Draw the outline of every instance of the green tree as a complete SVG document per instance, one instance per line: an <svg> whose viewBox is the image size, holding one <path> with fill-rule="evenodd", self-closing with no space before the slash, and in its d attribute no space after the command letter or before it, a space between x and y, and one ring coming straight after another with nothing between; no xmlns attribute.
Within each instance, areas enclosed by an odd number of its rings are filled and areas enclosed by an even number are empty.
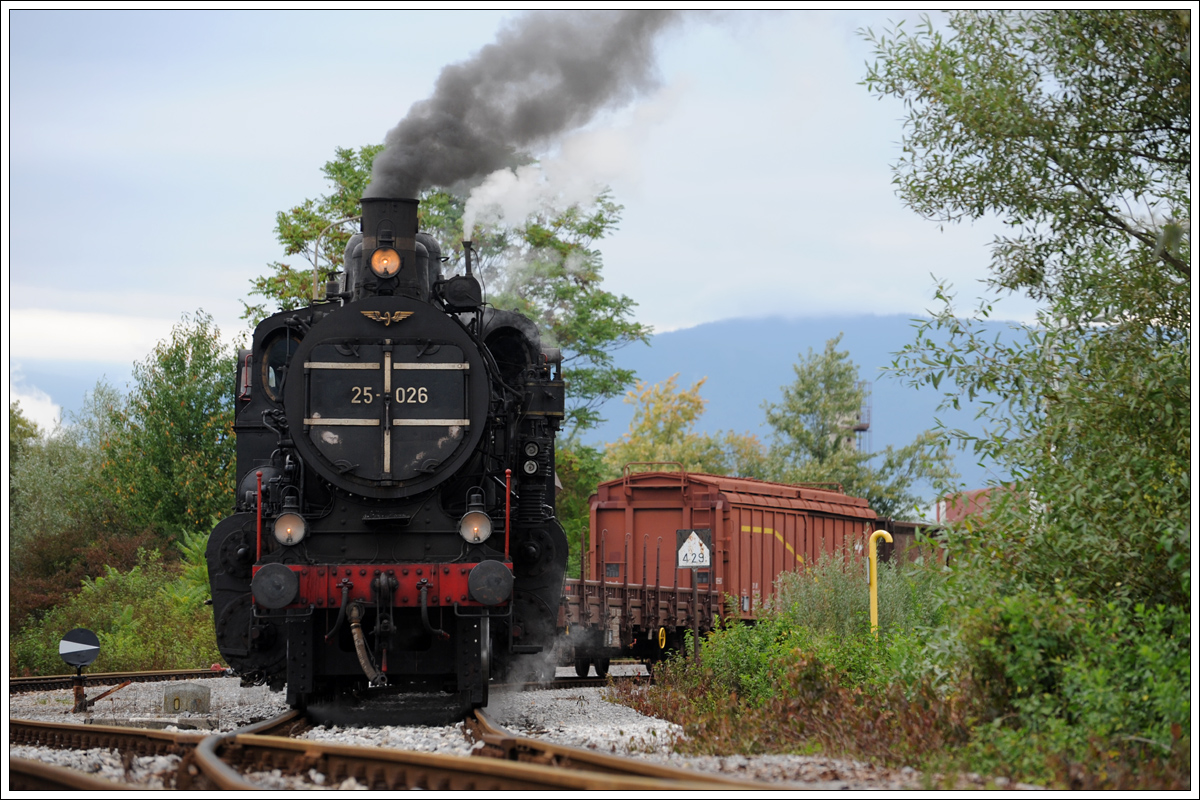
<svg viewBox="0 0 1200 800"><path fill-rule="evenodd" d="M37 618L77 590L82 579L102 575L107 564L121 570L134 565L138 548L151 542L148 533L129 527L122 509L105 496L101 467L103 461L102 442L111 428L111 410L123 404L124 397L102 382L87 397L81 412L69 415L54 431L25 438L10 460L9 569L14 578L9 598L10 622L15 630L31 617Z"/></svg>
<svg viewBox="0 0 1200 800"><path fill-rule="evenodd" d="M1166 311L1172 320L1180 317L1178 289L1190 279L1190 12L1183 10L1030 12L963 12L950 15L945 33L926 20L912 35L900 27L881 35L866 34L877 54L864 82L873 93L903 99L907 112L901 158L894 168L899 193L907 204L925 217L947 222L997 215L1013 232L992 242L992 278L996 285L1064 305L1063 311L1082 317L1123 317L1136 310Z"/></svg>
<svg viewBox="0 0 1200 800"><path fill-rule="evenodd" d="M633 462L679 462L685 470L722 475L737 475L745 477L762 477L765 469L765 449L755 436L725 431L715 434L699 433L694 430L707 402L699 393L707 378L699 380L688 389L678 389L676 373L664 382L651 385L638 381L634 389L627 391L625 402L635 407L628 431L617 441L606 445L604 457L608 478L619 475L624 465Z"/></svg>
<svg viewBox="0 0 1200 800"><path fill-rule="evenodd" d="M92 669L99 671L193 668L222 660L216 646L211 610L180 595L185 587L176 567L165 563L157 550L142 549L128 568L102 567L98 575L76 583L76 591L41 620L14 627L9 654L10 674L55 674L64 668L56 646L62 635L78 626L95 631L100 641L100 654Z"/></svg>
<svg viewBox="0 0 1200 800"><path fill-rule="evenodd" d="M812 349L794 366L795 382L782 388L781 402L764 404L766 420L773 429L773 439L768 456L767 473L771 479L791 483L839 483L848 494L866 498L876 513L887 518L909 514L922 503L915 487L924 480L940 489L956 477L943 438L927 431L911 444L898 448L889 446L874 455L857 449L855 427L859 422L865 392L856 366L849 358L849 352L836 350L841 334L827 342L823 353L814 353Z"/></svg>
<svg viewBox="0 0 1200 800"><path fill-rule="evenodd" d="M102 492L115 507L123 508L133 526L150 528L172 539L187 530L206 530L233 505L235 455L233 433L235 358L210 316L198 311L194 317L186 316L144 361L134 366L134 387L127 401L111 410L111 426L103 441Z"/></svg>
<svg viewBox="0 0 1200 800"><path fill-rule="evenodd" d="M40 431L38 425L23 414L18 401L12 401L9 408L9 421L10 425L9 436L10 447L9 452L9 462L10 480L16 464L17 464L40 437Z"/></svg>
<svg viewBox="0 0 1200 800"><path fill-rule="evenodd" d="M358 149L336 148L335 158L325 163L321 172L331 184L331 192L314 199L307 199L289 210L277 212L275 232L286 256L302 255L306 262L299 270L284 262L271 262L268 274L253 279L250 294L266 298L267 302L252 304L243 301L243 317L256 324L276 310L289 310L310 304L313 296L313 271L317 268L321 286L341 269L345 246L357 227L352 223L360 214L359 202L369 181L373 159L382 149L382 145L367 145ZM320 236L320 253L315 247Z"/></svg>
<svg viewBox="0 0 1200 800"><path fill-rule="evenodd" d="M613 294L602 287L601 252L592 245L616 228L622 208L603 191L590 207L573 205L562 211L536 212L514 231L516 243L509 250L505 284L491 301L498 307L512 307L535 320L542 331L543 343L563 349L563 374L567 384L566 437L568 441L603 421L598 410L603 403L622 394L634 379L634 371L617 366L614 351L635 342L647 343L652 329L631 319L636 304L629 296Z"/></svg>
<svg viewBox="0 0 1200 800"><path fill-rule="evenodd" d="M901 195L918 212L945 222L993 213L1017 232L992 243L992 283L1045 301L1038 324L1018 328L1010 345L986 337L971 320L957 318L948 287L938 287L943 307L901 357L900 365L915 384L947 385L947 405L990 391L1001 399L986 406L990 435L968 441L981 453L1008 467L1015 479L1002 561L988 560L1008 581L1030 581L1045 589L1065 586L1097 598L1120 594L1152 602L1182 602L1189 596L1190 312L1190 12L1140 10L1024 13L974 12L951 15L945 35L927 23L911 36L900 29L871 39L878 57L865 82L876 94L897 96L906 103L904 156L894 168Z"/></svg>
<svg viewBox="0 0 1200 800"><path fill-rule="evenodd" d="M905 102L903 156L894 170L903 201L928 218L945 222L994 215L1015 232L992 242L991 285L1042 300L1037 324L1018 326L1003 340L986 335L975 319L959 317L949 287L937 287L941 307L897 360L910 382L944 389L947 407L985 393L986 434L959 438L1012 473L1006 491L995 493L987 516L946 532L945 545L954 557L947 647L984 698L996 735L986 745L1001 763L1046 761L1027 750L1040 745L1077 762L1095 742L1114 753L1128 751L1130 741L1155 743L1131 768L1189 746L1170 731L1187 729L1191 705L1187 702L1190 589L1191 326L1190 193L1190 11L1135 10L952 13L944 31L926 23L910 34L899 28L870 39L877 59L866 75L868 89ZM991 301L983 300L974 316L989 316ZM1137 651L1136 669L1123 659Z"/></svg>

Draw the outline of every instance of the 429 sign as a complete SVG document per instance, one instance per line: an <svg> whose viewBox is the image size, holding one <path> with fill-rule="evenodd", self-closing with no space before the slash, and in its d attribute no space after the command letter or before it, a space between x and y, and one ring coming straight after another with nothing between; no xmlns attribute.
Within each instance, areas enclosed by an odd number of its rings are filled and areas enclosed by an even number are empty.
<svg viewBox="0 0 1200 800"><path fill-rule="evenodd" d="M695 568L711 566L712 538L711 529L689 529L687 530L677 530L677 568Z"/></svg>

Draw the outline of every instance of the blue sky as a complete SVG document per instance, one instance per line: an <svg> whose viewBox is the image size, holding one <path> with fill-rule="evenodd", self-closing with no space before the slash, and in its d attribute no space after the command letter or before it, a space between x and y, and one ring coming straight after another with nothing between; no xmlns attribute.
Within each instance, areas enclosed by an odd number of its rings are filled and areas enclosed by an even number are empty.
<svg viewBox="0 0 1200 800"><path fill-rule="evenodd" d="M82 396L101 376L123 389L131 370L184 314L204 309L231 338L244 331L240 306L252 279L283 254L273 235L275 213L326 191L319 170L335 149L379 142L413 103L427 97L442 66L465 59L490 41L512 13L485 11L435 12L55 11L19 10L6 15L9 111L4 266L8 285L7 390L42 424L81 405ZM904 12L824 12L748 12L696 17L661 38L658 50L659 89L592 122L589 155L579 168L608 183L625 209L619 232L602 242L607 287L636 300L639 320L665 331L735 317L918 313L931 306L933 275L952 281L967 299L978 293L995 228L985 223L944 229L909 212L894 195L889 164L899 155L901 105L871 97L860 84L871 53L858 28L881 29ZM1029 318L1033 305L1015 298L999 305L1002 316Z"/></svg>

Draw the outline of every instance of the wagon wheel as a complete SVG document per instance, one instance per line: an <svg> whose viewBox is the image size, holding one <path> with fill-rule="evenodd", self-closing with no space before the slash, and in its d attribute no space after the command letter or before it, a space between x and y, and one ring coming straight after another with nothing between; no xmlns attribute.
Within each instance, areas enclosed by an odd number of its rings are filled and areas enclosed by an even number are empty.
<svg viewBox="0 0 1200 800"><path fill-rule="evenodd" d="M576 658L574 662L574 666L577 677L582 678L586 678L588 674L590 666L590 661L585 658Z"/></svg>
<svg viewBox="0 0 1200 800"><path fill-rule="evenodd" d="M598 677L605 678L608 674L610 663L610 658L602 658L593 660L596 671Z"/></svg>

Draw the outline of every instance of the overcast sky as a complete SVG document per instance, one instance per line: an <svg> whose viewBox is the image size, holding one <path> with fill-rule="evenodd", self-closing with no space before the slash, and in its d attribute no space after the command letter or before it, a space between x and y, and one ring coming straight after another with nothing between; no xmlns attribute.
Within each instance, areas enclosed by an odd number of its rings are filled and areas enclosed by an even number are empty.
<svg viewBox="0 0 1200 800"><path fill-rule="evenodd" d="M79 409L82 391L104 375L121 389L131 370L183 315L203 308L231 337L245 328L240 315L250 280L283 255L273 233L275 213L327 191L319 170L338 148L378 143L413 103L427 97L442 66L469 58L515 15L503 12L172 12L15 10L6 15L8 114L6 245L9 387L24 409L46 425L61 408ZM618 232L601 243L606 286L637 301L637 319L665 331L726 318L864 313L919 313L932 306L932 274L950 280L969 298L986 274L990 225L940 227L906 210L894 194L889 166L899 154L902 106L873 98L860 83L872 53L856 31L906 17L903 12L746 12L693 18L662 36L657 47L658 88L592 122L589 143L603 142L579 168L610 184L625 213ZM1033 306L1016 299L999 306L1004 317L1029 318Z"/></svg>

